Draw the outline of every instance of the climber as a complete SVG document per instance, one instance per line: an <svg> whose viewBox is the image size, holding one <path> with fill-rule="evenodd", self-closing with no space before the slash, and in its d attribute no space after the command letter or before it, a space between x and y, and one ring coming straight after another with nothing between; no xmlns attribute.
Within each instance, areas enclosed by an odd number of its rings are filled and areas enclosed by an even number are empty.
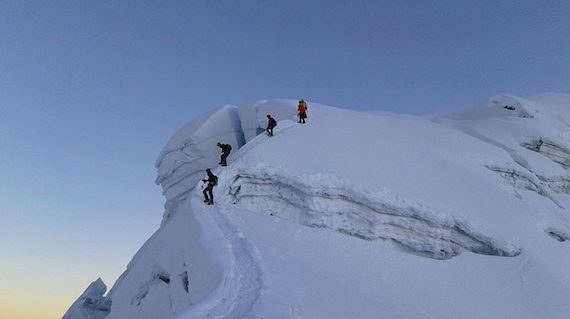
<svg viewBox="0 0 570 319"><path fill-rule="evenodd" d="M220 162L217 164L221 164L221 166L227 166L227 164L226 160L230 153L232 148L231 145L227 144L223 144L219 142L218 141L217 146L221 148L222 152Z"/></svg>
<svg viewBox="0 0 570 319"><path fill-rule="evenodd" d="M268 122L267 129L266 127L267 135L269 136L273 136L273 129L277 124L276 120L268 114L267 116Z"/></svg>
<svg viewBox="0 0 570 319"><path fill-rule="evenodd" d="M205 196L204 202L205 202L209 205L213 205L214 201L213 192L213 187L217 185L218 181L218 177L213 174L210 168L206 169L206 170L208 177L208 179L202 179L203 184L204 183L208 183L206 188L203 190L204 198Z"/></svg>
<svg viewBox="0 0 570 319"><path fill-rule="evenodd" d="M303 99L299 101L298 108L299 123L303 123L304 124L306 123L305 120L307 117L307 113L306 113L308 108L307 104Z"/></svg>

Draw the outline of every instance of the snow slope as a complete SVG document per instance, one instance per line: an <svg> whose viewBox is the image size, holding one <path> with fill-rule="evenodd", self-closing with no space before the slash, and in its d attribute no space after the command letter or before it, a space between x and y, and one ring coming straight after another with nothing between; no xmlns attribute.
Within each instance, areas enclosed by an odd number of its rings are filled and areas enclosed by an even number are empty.
<svg viewBox="0 0 570 319"><path fill-rule="evenodd" d="M310 103L308 125L295 123L295 100L262 101L250 106L227 106L192 121L172 138L157 160L158 178L167 198L162 226L142 247L106 297L98 291L99 299L112 304L107 318L524 318L570 318L570 264L568 208L570 204L570 95L546 94L525 99L505 94L494 97L480 107L432 118L385 114L367 114ZM215 189L216 206L204 206L199 182L208 166L219 176L219 184ZM219 141L235 146L226 168L217 167L219 151L214 144ZM262 134L267 112L279 121L273 138ZM76 301L65 318L87 318L79 314Z"/></svg>

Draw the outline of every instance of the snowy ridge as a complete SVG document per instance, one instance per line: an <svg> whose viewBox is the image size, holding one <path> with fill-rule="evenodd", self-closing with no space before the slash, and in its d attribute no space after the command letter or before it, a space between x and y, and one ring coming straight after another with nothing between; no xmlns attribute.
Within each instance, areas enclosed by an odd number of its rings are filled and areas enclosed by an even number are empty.
<svg viewBox="0 0 570 319"><path fill-rule="evenodd" d="M510 94L503 93L492 97L482 105L474 108L460 110L449 113L444 117L459 120L464 120L485 119L501 117L507 117L532 118L538 113L535 107L532 106L530 101Z"/></svg>
<svg viewBox="0 0 570 319"><path fill-rule="evenodd" d="M112 303L111 311L95 319L290 318L483 318L570 318L570 280L568 243L570 239L570 172L570 96L549 94L525 99L502 93L479 107L442 117L428 118L390 114L366 114L310 103L307 125L295 123L295 100L268 100L241 107L227 106L192 121L175 134L157 160L158 178L167 200L162 225L142 247L107 296L98 289L95 299ZM213 168L219 179L214 206L202 205L199 187L205 168ZM215 142L229 143L234 147L225 168L216 168L220 152ZM84 319L90 308L78 299L64 319ZM273 138L263 134L268 113L279 120Z"/></svg>
<svg viewBox="0 0 570 319"><path fill-rule="evenodd" d="M285 175L275 168L259 166L253 169L241 171L231 178L229 195L234 203L240 204L252 211L269 212L274 215L291 220L306 226L331 229L360 238L369 240L378 239L389 239L408 250L417 254L437 259L446 259L457 255L464 249L480 254L512 257L520 254L520 249L513 245L490 237L474 230L467 221L448 215L433 213L426 208L417 206L385 193L375 193L347 183L334 176L297 176Z"/></svg>
<svg viewBox="0 0 570 319"><path fill-rule="evenodd" d="M225 240L225 256L217 259L224 267L224 277L219 287L203 302L193 307L179 318L185 319L202 318L248 318L253 306L257 299L262 285L260 272L254 256L254 249L241 234L215 206L205 207L201 201L201 194L191 197L193 211L205 218L210 218L216 225Z"/></svg>
<svg viewBox="0 0 570 319"><path fill-rule="evenodd" d="M489 169L496 172L514 187L533 191L549 199L560 208L564 210L564 205L550 192L570 194L570 174L566 171L570 166L570 126L563 115L567 115L570 108L570 98L566 95L546 94L527 99L505 94L493 97L481 107L452 114L446 117L454 121L440 118L431 119L437 123L443 123L473 137L502 149L509 154L518 167L507 167L495 164L485 165ZM552 103L540 104L536 102L535 98L542 101L553 101ZM512 111L504 107L513 107ZM511 117L520 117L517 121Z"/></svg>

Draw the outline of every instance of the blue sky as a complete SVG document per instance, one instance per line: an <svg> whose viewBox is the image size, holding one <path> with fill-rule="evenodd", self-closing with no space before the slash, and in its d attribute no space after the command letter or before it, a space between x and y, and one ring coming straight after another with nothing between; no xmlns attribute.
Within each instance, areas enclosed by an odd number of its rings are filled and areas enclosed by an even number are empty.
<svg viewBox="0 0 570 319"><path fill-rule="evenodd" d="M325 104L363 110L377 110L424 115L479 104L494 94L505 92L523 96L541 92L570 92L570 1L246 1L0 1L0 261L0 319L58 318L89 282L100 276L110 284L120 274L138 247L159 226L163 202L159 187L154 184L154 160L171 135L191 118L225 104L240 104L268 98L302 98ZM20 306L32 303L47 306L37 313Z"/></svg>

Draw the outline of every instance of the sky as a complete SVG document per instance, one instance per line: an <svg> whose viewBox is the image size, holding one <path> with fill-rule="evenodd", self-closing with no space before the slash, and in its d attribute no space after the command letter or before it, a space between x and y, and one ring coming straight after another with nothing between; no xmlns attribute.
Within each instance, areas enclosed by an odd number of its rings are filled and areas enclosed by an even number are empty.
<svg viewBox="0 0 570 319"><path fill-rule="evenodd" d="M459 107L479 105L495 94L504 92L522 96L545 92L570 93L570 1L339 1L335 0L163 1L0 1L0 319L58 319L89 284L100 276L110 287L139 247L159 226L165 203L155 179L154 160L175 131L196 116L227 104L243 105L260 99L283 98L300 99L363 111L380 111L424 115L449 111Z"/></svg>

